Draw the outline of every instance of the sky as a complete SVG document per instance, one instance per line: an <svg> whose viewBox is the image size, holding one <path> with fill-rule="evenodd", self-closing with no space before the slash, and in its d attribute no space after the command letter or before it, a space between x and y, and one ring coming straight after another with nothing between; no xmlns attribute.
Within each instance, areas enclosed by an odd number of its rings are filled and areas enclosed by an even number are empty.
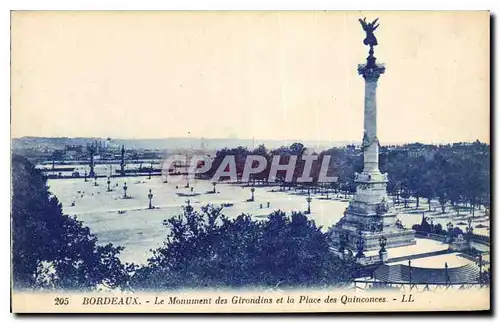
<svg viewBox="0 0 500 323"><path fill-rule="evenodd" d="M365 35L357 19L364 16L371 20L380 16L380 25L375 34L379 44L375 49L376 61L385 63L386 73L380 77L377 91L378 137L381 142L418 142L432 143L480 140L489 143L490 132L489 73L489 12L317 12L13 12L11 24L11 136L146 138L184 137L328 140L335 141L360 141L363 133L364 80L357 72L357 64L365 62L368 49L362 42Z"/></svg>

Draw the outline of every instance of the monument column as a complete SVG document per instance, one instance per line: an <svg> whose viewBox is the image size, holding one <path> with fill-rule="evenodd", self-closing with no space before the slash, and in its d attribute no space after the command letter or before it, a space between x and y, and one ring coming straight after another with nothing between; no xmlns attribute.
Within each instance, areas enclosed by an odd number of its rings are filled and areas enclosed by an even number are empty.
<svg viewBox="0 0 500 323"><path fill-rule="evenodd" d="M379 44L373 32L378 28L377 19L372 22L368 22L364 19L358 19L367 35L363 43L369 47L369 53L365 64L358 65L357 71L365 79L364 116L364 132L362 145L364 165L362 173L355 173L356 192L345 211L344 215L332 229L333 242L342 253L344 249L357 250L358 259L363 259L363 251L380 250L380 255L385 251L385 247L389 248L415 244L414 231L396 226L396 214L390 206L386 188L388 180L387 174L382 174L379 169L379 142L377 136L377 114L376 95L378 78L385 72L384 64L377 64L374 54L374 47Z"/></svg>
<svg viewBox="0 0 500 323"><path fill-rule="evenodd" d="M96 148L95 150L94 144L92 144L89 149L90 157L89 165L90 169L89 173L89 177L93 178L94 176L95 178L94 163L94 155Z"/></svg>
<svg viewBox="0 0 500 323"><path fill-rule="evenodd" d="M364 159L364 166L363 173L370 174L380 174L378 165L379 161L379 142L377 136L377 117L376 92L378 79L385 71L385 67L375 63L375 58L372 56L374 51L370 50L370 55L367 59L367 64L360 65L358 68L358 72L365 80L364 120L364 131L362 147L363 147Z"/></svg>
<svg viewBox="0 0 500 323"><path fill-rule="evenodd" d="M125 150L124 145L122 145L121 152L120 172L120 176L125 176Z"/></svg>

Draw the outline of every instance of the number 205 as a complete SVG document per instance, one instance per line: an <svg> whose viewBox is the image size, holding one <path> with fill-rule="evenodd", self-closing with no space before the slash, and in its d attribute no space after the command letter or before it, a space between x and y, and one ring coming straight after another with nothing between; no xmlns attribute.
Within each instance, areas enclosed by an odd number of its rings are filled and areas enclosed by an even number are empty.
<svg viewBox="0 0 500 323"><path fill-rule="evenodd" d="M68 305L69 303L69 298L67 297L58 297L54 298L54 304L57 305Z"/></svg>

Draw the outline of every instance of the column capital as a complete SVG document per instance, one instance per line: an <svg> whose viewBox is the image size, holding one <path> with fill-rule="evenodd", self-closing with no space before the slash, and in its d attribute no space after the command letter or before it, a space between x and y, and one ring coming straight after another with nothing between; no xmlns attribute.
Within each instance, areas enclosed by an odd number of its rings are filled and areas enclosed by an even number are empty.
<svg viewBox="0 0 500 323"><path fill-rule="evenodd" d="M372 65L366 64L359 64L358 67L358 74L362 75L365 79L366 81L371 82L376 82L380 76L380 75L385 73L385 65L383 64L376 64Z"/></svg>

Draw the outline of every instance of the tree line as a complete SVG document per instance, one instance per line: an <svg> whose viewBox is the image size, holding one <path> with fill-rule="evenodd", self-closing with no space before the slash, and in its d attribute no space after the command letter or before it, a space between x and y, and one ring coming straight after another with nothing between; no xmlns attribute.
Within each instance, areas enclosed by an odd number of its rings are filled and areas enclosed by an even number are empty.
<svg viewBox="0 0 500 323"><path fill-rule="evenodd" d="M416 198L416 207L420 208L420 199L437 200L444 214L449 203L457 213L461 207L468 207L473 215L476 209L482 206L489 208L490 204L490 146L478 141L471 143L459 143L443 145L426 145L418 143L396 146L386 146L380 147L380 171L388 173L389 181L387 187L388 193L394 196L399 204L400 198L407 208L410 197ZM281 156L280 164L287 164L291 155L298 156L291 183L284 183L284 171L278 171L277 181L282 185L295 187L304 186L310 186L315 189L330 189L337 193L352 194L357 189L353 178L356 172L361 173L363 169L363 158L362 151L351 145L344 147L336 147L312 154L318 155L318 159L312 163L311 173L312 183L300 183L296 180L303 174L305 162L301 157L308 152L307 147L300 143L294 143L288 147L281 147L277 149L268 150L263 144L251 151L245 147L225 148L217 151L210 170L202 175L207 178L212 177L221 164L225 156L230 155L235 156L236 166L236 173L241 177L247 155L262 155L268 160L266 169L259 173L251 175L250 182L267 182L273 156ZM328 166L328 176L336 176L339 180L334 183L322 183L318 181L322 159L327 155L331 157ZM432 206L429 202L429 211Z"/></svg>
<svg viewBox="0 0 500 323"><path fill-rule="evenodd" d="M447 203L450 203L457 213L461 207L468 207L473 216L476 208L483 206L489 209L490 205L490 146L477 141L471 144L462 143L447 145L428 145L416 144L403 146L402 149L384 149L381 154L381 170L389 173L388 192L394 195L396 199L403 198L405 205L410 196L415 197L417 209L421 198L429 200L435 199L439 202L442 212L445 212ZM419 152L417 156L401 153L402 150ZM429 202L429 211L431 207Z"/></svg>

